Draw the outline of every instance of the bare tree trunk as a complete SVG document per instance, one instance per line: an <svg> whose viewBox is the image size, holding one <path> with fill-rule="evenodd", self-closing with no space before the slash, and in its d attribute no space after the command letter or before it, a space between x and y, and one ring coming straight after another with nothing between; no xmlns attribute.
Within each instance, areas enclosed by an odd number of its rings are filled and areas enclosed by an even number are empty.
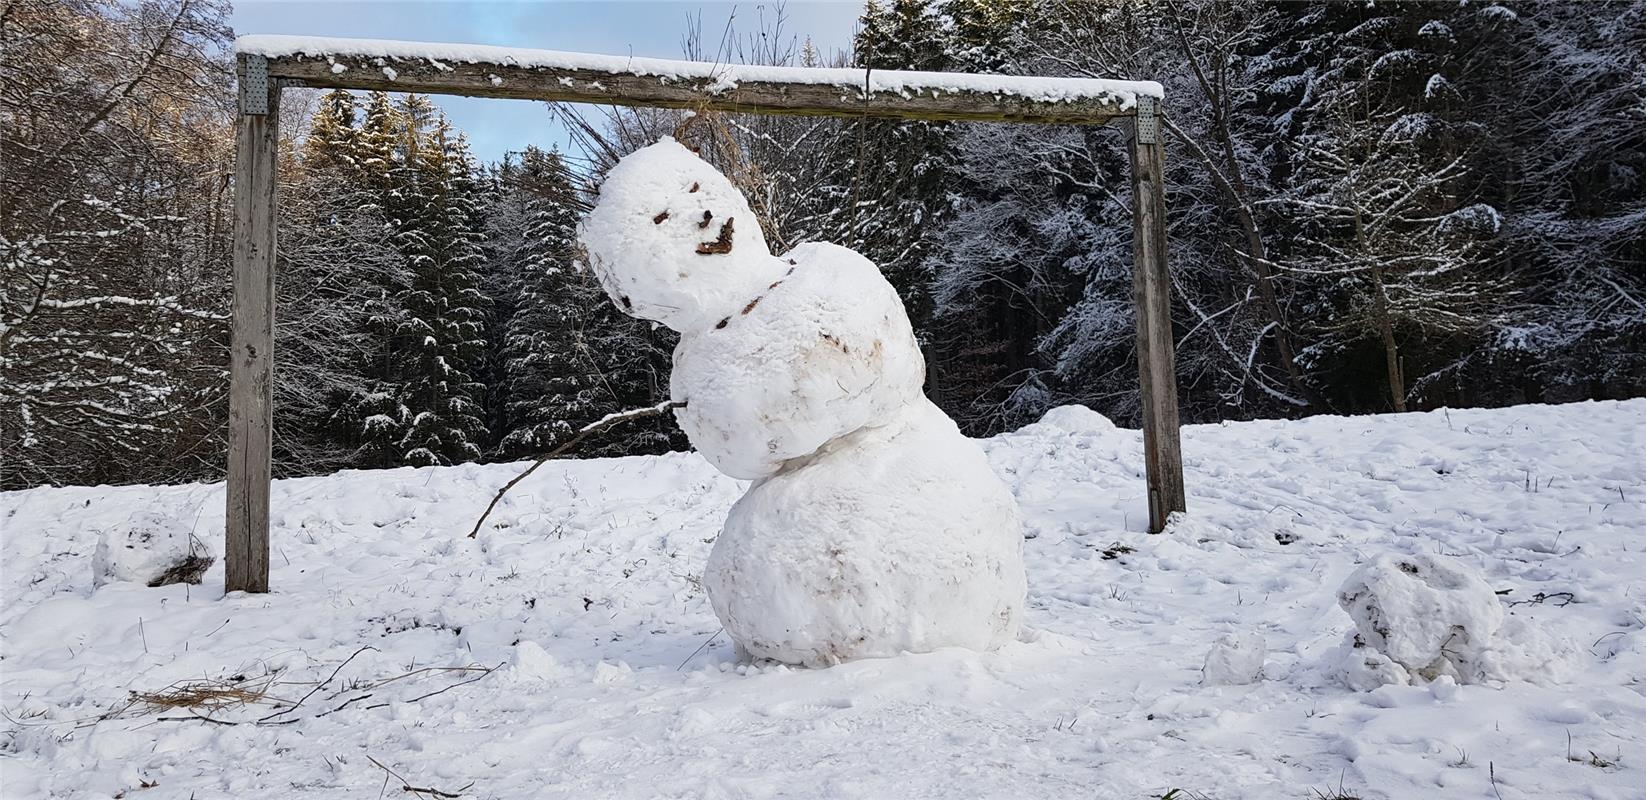
<svg viewBox="0 0 1646 800"><path fill-rule="evenodd" d="M1394 411L1399 412L1407 411L1404 382L1398 349L1388 309L1388 304L1380 269L1373 267L1371 271L1374 283L1378 330L1384 347L1389 389Z"/></svg>
<svg viewBox="0 0 1646 800"><path fill-rule="evenodd" d="M1261 309L1270 324L1279 360L1288 377L1289 384L1302 398L1310 410L1325 410L1324 399L1306 384L1301 370L1297 365L1289 327L1280 307L1272 269L1252 208L1251 194L1236 154L1233 133L1228 120L1229 107L1226 71L1220 67L1213 75L1208 75L1182 23L1182 11L1172 4L1173 21L1180 46L1212 111L1213 133L1223 161L1221 171L1214 157L1174 125L1168 126L1179 138L1188 142L1228 197L1246 239L1244 258L1255 279Z"/></svg>
<svg viewBox="0 0 1646 800"><path fill-rule="evenodd" d="M1273 335L1279 360L1293 389L1299 393L1312 410L1324 410L1325 406L1321 397L1305 382L1303 374L1297 365L1289 327L1280 307L1273 274L1262 239L1252 216L1245 195L1246 191L1237 168L1234 172L1234 186L1239 195L1235 197L1235 209L1247 239L1246 261L1254 276L1260 304L1273 327ZM1233 154L1231 149L1227 155L1234 169ZM1229 147L1229 142L1225 140L1225 147Z"/></svg>
<svg viewBox="0 0 1646 800"><path fill-rule="evenodd" d="M1394 411L1400 413L1407 411L1406 394L1398 347L1395 337L1386 288L1381 268L1373 261L1369 267L1369 273L1372 279L1375 322L1384 350L1389 390ZM1362 253L1367 252L1363 222L1358 211L1354 220L1356 240Z"/></svg>

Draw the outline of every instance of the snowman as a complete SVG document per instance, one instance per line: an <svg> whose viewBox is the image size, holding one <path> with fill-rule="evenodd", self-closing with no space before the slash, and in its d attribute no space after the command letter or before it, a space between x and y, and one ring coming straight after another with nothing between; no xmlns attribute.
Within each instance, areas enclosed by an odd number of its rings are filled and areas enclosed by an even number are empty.
<svg viewBox="0 0 1646 800"><path fill-rule="evenodd" d="M717 170L671 138L622 158L611 170L581 231L591 266L607 293L624 312L679 331L670 388L679 424L702 455L724 474L753 482L731 511L709 555L703 582L713 609L744 656L809 666L952 647L991 650L1016 637L1025 597L1021 525L1014 499L974 444L923 394L924 360L899 297L872 262L850 249L826 243L806 243L775 257L743 194Z"/></svg>

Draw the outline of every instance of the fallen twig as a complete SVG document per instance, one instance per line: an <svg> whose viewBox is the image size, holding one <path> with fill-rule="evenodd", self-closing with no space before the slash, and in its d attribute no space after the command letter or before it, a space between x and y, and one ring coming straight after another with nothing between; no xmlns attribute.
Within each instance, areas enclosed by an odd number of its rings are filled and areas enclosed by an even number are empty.
<svg viewBox="0 0 1646 800"><path fill-rule="evenodd" d="M583 427L537 460L529 467L507 483L496 493L469 533L467 538L476 538L481 527L505 494L516 485L548 461L565 452L591 435L601 432L619 423L631 420L659 416L673 409L686 406L684 401L664 401L654 406L613 413Z"/></svg>
<svg viewBox="0 0 1646 800"><path fill-rule="evenodd" d="M720 628L695 650L676 668L679 672L688 663L707 647L716 638L724 631L724 628Z"/></svg>
<svg viewBox="0 0 1646 800"><path fill-rule="evenodd" d="M359 691L375 689L394 682L429 673L442 672L488 672L493 668L481 666L437 666L416 669L412 671L375 681L369 684L351 686L348 690L341 690L331 696L334 697L342 694L346 691Z"/></svg>
<svg viewBox="0 0 1646 800"><path fill-rule="evenodd" d="M433 788L412 786L403 776L384 765L368 754L368 760L386 773L402 783L402 791L439 798L460 798L466 790L473 786L472 782L458 789L454 792L448 792Z"/></svg>
<svg viewBox="0 0 1646 800"><path fill-rule="evenodd" d="M479 671L481 674L472 678L451 684L441 689L403 701L409 703L417 702L461 686L478 681L502 666L502 662L492 667L458 667L418 670L394 677L360 688L365 689L374 689L388 683L413 675L428 671ZM350 699L329 710L316 715L316 719L337 712L354 703L373 697L373 693L369 692ZM387 701L363 707L367 710L386 707L391 704Z"/></svg>
<svg viewBox="0 0 1646 800"><path fill-rule="evenodd" d="M199 714L191 709L187 709L190 715L187 717L157 717L155 721L201 721L223 726L232 726L240 724L239 722L215 719L209 716Z"/></svg>
<svg viewBox="0 0 1646 800"><path fill-rule="evenodd" d="M351 704L375 696L371 693L367 693L350 699L331 709L315 715L316 719L323 717L341 710Z"/></svg>
<svg viewBox="0 0 1646 800"><path fill-rule="evenodd" d="M377 649L368 645L360 648L339 664L327 678L314 687L294 704L287 708L277 711L256 721L260 724L264 723L273 718L293 711L300 707L310 697L319 691L325 686L349 663L360 654L369 650Z"/></svg>
<svg viewBox="0 0 1646 800"><path fill-rule="evenodd" d="M482 679L503 665L503 661L495 666L487 669L479 675L469 679L452 684L439 690L416 697L404 702L417 702L427 698L441 694L457 687L478 681Z"/></svg>
<svg viewBox="0 0 1646 800"><path fill-rule="evenodd" d="M1550 593L1536 592L1531 599L1511 602L1507 605L1514 606L1532 604L1542 604L1546 601L1556 603L1557 607L1563 607L1576 601L1574 593L1562 591Z"/></svg>

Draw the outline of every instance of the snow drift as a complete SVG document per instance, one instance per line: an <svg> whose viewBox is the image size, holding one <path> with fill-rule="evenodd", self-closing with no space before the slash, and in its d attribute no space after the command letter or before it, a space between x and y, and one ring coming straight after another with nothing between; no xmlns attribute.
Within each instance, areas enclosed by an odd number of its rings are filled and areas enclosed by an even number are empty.
<svg viewBox="0 0 1646 800"><path fill-rule="evenodd" d="M519 463L364 471L273 482L271 594L223 596L221 561L196 585L94 584L90 566L101 535L148 513L181 521L214 546L224 526L223 484L69 487L0 493L0 798L375 798L388 767L415 785L477 798L840 797L956 798L1074 797L1127 800L1168 794L1268 800L1337 792L1375 798L1639 798L1646 747L1646 557L1639 535L1646 527L1646 400L1185 426L1192 527L1149 535L1140 433L1071 409L977 444L1015 497L1027 532L1027 635L988 653L957 648L809 671L737 660L703 588L700 571L731 508L748 489L695 454L550 462L517 485L474 540L463 536L498 486L519 474ZM1336 588L1372 555L1420 548L1463 559L1499 592L1507 620L1524 618L1581 643L1564 682L1460 686L1451 678L1351 692L1329 673L1326 656L1354 624L1336 603ZM273 694L292 702L329 679L302 707L260 726L271 705L197 710L230 725L201 722L182 710L124 709L134 692L233 676L278 681ZM1228 686L1258 661L1254 631L1264 640L1259 684ZM1209 671L1214 640L1237 633ZM1543 478L1539 492L1525 489L1527 466Z"/></svg>

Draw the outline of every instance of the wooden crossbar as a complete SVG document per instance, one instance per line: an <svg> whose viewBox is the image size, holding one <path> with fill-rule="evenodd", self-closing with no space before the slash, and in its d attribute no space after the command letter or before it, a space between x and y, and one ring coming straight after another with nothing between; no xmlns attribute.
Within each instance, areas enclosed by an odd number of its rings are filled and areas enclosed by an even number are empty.
<svg viewBox="0 0 1646 800"><path fill-rule="evenodd" d="M277 36L247 36L236 42L241 54L266 58L268 77L307 87L376 90L530 100L717 110L731 112L813 115L858 115L910 119L1095 124L1135 114L1138 96L1160 98L1161 87L1153 82L828 68L748 66L483 46Z"/></svg>

